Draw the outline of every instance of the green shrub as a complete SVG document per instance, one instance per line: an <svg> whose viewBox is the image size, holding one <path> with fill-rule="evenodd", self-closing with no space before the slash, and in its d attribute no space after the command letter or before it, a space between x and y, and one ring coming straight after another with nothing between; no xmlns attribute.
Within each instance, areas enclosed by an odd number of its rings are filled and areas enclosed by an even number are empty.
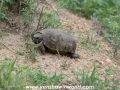
<svg viewBox="0 0 120 90"><path fill-rule="evenodd" d="M70 9L76 12L80 15L85 16L88 18L90 18L93 14L97 14L96 15L99 21L100 19L101 23L104 27L106 29L105 38L115 45L120 48L120 35L119 37L120 33L120 26L119 28L120 20L119 21L120 15L119 11L120 7L120 0L59 0L59 1L62 6L66 6L65 7Z"/></svg>
<svg viewBox="0 0 120 90"><path fill-rule="evenodd" d="M8 4L11 4L15 1L13 0L0 0L0 20L2 17L2 19L6 18L7 20L7 16L8 8L9 10Z"/></svg>
<svg viewBox="0 0 120 90"><path fill-rule="evenodd" d="M27 7L23 7L21 10L23 15L23 21L25 26L27 26L32 23L33 23L34 19L32 14L34 13L34 7L35 1L33 0L24 0L25 5L29 5Z"/></svg>
<svg viewBox="0 0 120 90"><path fill-rule="evenodd" d="M110 18L105 20L107 21L105 22L106 24L107 29L106 27L106 29L105 38L115 46L115 47L120 49L120 25L119 27L120 21L120 13L118 13L118 14L114 16L110 16Z"/></svg>
<svg viewBox="0 0 120 90"><path fill-rule="evenodd" d="M119 10L118 8L120 5L120 1L118 0L60 0L58 1L62 4L61 5L66 7L77 12L78 14L86 16L89 18L91 17L91 14L92 16L94 12L99 18L100 19L107 17L111 14L115 14L114 15L117 13L115 12Z"/></svg>
<svg viewBox="0 0 120 90"><path fill-rule="evenodd" d="M11 12L11 11L15 13L19 13L20 15L21 9L22 11L25 11L26 13L28 14L28 12L26 12L26 11L29 11L33 9L33 6L34 6L34 0L0 0L0 19L8 19L8 17L9 15L8 15L8 12ZM30 10L28 10L29 8ZM26 14L24 13L26 15ZM27 10L26 10L27 9ZM31 13L31 12L30 13ZM9 13L10 14L10 13Z"/></svg>
<svg viewBox="0 0 120 90"><path fill-rule="evenodd" d="M45 11L43 11L42 18L40 24L40 28L44 29L45 28L61 28L62 26L61 21L60 23L60 18L55 12L51 12L49 13Z"/></svg>

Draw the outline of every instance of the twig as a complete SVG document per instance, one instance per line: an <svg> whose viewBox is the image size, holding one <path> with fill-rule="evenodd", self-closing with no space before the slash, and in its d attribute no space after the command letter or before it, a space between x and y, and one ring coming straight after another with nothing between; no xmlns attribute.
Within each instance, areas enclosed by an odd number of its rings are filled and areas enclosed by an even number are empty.
<svg viewBox="0 0 120 90"><path fill-rule="evenodd" d="M34 9L35 14L37 12L37 8L40 3L38 1L37 4Z"/></svg>
<svg viewBox="0 0 120 90"><path fill-rule="evenodd" d="M29 19L28 17L29 21L28 19L29 22L28 27L27 36L29 36L29 35L30 23L31 23L30 20L30 4L29 6ZM30 0L29 1L30 3Z"/></svg>
<svg viewBox="0 0 120 90"><path fill-rule="evenodd" d="M43 8L43 6L39 16L37 27L35 31L36 32L38 30L40 23L42 16Z"/></svg>
<svg viewBox="0 0 120 90"><path fill-rule="evenodd" d="M8 49L14 53L16 52L14 51L8 47L3 43L1 44L6 47Z"/></svg>
<svg viewBox="0 0 120 90"><path fill-rule="evenodd" d="M21 13L21 0L19 2L19 17Z"/></svg>
<svg viewBox="0 0 120 90"><path fill-rule="evenodd" d="M58 50L57 48L58 58L60 58L60 55Z"/></svg>
<svg viewBox="0 0 120 90"><path fill-rule="evenodd" d="M2 11L3 1L3 0L1 2L0 9L0 13Z"/></svg>

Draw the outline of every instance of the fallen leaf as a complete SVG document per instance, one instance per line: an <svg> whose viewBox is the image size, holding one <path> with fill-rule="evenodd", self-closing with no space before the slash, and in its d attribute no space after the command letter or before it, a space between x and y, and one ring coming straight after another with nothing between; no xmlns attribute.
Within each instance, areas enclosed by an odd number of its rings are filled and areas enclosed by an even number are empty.
<svg viewBox="0 0 120 90"><path fill-rule="evenodd" d="M68 24L67 27L71 30L75 29L74 28L74 25L72 24Z"/></svg>

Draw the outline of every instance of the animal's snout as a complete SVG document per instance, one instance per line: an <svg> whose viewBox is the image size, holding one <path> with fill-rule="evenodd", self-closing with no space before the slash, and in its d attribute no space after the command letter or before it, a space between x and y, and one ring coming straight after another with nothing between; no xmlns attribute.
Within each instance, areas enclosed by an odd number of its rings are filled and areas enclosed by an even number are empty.
<svg viewBox="0 0 120 90"><path fill-rule="evenodd" d="M39 35L38 34L34 34L33 37L33 39L39 39Z"/></svg>

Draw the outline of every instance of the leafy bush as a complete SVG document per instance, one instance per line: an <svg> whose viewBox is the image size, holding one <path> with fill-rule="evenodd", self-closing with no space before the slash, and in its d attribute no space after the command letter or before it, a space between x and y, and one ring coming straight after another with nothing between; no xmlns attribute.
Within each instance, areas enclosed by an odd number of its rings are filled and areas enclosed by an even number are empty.
<svg viewBox="0 0 120 90"><path fill-rule="evenodd" d="M60 21L60 17L54 12L51 12L49 13L45 11L43 11L43 15L40 23L40 28L44 29L45 28L58 28L62 27L62 25Z"/></svg>
<svg viewBox="0 0 120 90"><path fill-rule="evenodd" d="M110 16L110 18L106 20L106 26L107 28L106 29L107 33L105 33L105 38L109 41L116 47L120 49L120 25L119 27L120 21L120 14L118 14L114 16Z"/></svg>
<svg viewBox="0 0 120 90"><path fill-rule="evenodd" d="M34 11L34 7L35 1L33 0L24 0L24 2L27 6L28 4L28 7L24 7L21 9L23 16L23 20L25 26L26 24L26 26L32 23L34 20L32 13L34 12L33 9Z"/></svg>
<svg viewBox="0 0 120 90"><path fill-rule="evenodd" d="M6 18L7 20L7 14L6 16L9 6L8 8L8 4L11 4L15 1L13 0L0 0L0 18L4 18L2 19Z"/></svg>
<svg viewBox="0 0 120 90"><path fill-rule="evenodd" d="M23 11L25 10L25 8L30 8L31 9L33 8L33 5L34 5L34 0L0 0L0 20L2 18L2 19L8 19L7 15L8 16L8 11L14 12L14 13L19 13L20 15L21 9ZM24 8L24 9L23 8ZM23 10L22 9L23 9Z"/></svg>
<svg viewBox="0 0 120 90"><path fill-rule="evenodd" d="M62 6L64 6L68 8L77 12L78 12L78 14L86 16L90 18L91 15L93 15L93 13L97 13L95 14L100 18L98 19L102 18L101 19L104 17L108 17L108 15L113 14L115 15L118 10L118 8L120 5L120 1L118 0L59 0Z"/></svg>

